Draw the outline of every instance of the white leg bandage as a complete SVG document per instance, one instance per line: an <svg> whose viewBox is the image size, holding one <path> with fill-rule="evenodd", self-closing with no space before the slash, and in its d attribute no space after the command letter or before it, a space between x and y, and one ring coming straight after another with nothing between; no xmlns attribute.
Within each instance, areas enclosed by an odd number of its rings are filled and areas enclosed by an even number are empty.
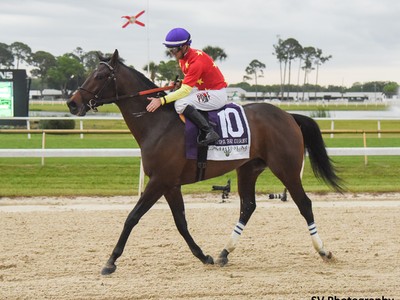
<svg viewBox="0 0 400 300"><path fill-rule="evenodd" d="M310 223L308 226L309 231L312 239L313 245L316 251L320 254L325 254L325 250L323 248L323 243L317 231L317 229L315 223Z"/></svg>
<svg viewBox="0 0 400 300"><path fill-rule="evenodd" d="M230 253L235 249L238 241L244 229L245 225L239 221L236 225L232 233L229 241L225 247L226 250Z"/></svg>

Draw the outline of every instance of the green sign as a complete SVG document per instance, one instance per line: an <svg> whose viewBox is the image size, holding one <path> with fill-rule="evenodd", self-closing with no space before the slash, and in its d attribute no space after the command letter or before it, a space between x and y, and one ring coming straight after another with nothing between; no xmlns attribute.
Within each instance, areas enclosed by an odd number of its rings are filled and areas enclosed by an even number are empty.
<svg viewBox="0 0 400 300"><path fill-rule="evenodd" d="M0 80L0 117L13 117L14 115L14 109L13 104L14 106L13 89L13 82L1 82Z"/></svg>

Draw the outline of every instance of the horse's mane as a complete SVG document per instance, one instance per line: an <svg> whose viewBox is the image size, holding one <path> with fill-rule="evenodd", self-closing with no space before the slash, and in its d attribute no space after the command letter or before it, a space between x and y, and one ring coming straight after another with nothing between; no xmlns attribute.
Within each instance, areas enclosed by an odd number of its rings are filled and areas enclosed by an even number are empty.
<svg viewBox="0 0 400 300"><path fill-rule="evenodd" d="M157 85L142 73L136 69L132 67L130 67L126 65L121 61L119 60L120 65L124 66L126 68L130 71L135 74L139 81L143 82L146 86L150 88L154 88L158 87Z"/></svg>
<svg viewBox="0 0 400 300"><path fill-rule="evenodd" d="M121 59L118 59L118 64L129 70L131 72L135 74L135 77L137 77L139 81L143 82L143 83L146 87L150 89L157 88L158 86L141 72L136 69L132 67L127 66ZM110 61L111 57L106 57L108 58L103 57L99 59L101 60L99 61L103 61L107 62ZM170 109L174 107L174 105L165 105L166 108ZM163 91L159 92L162 96L164 96L167 94ZM173 111L175 112L174 108Z"/></svg>
<svg viewBox="0 0 400 300"><path fill-rule="evenodd" d="M158 86L152 81L142 73L136 69L132 67L130 67L126 65L121 61L119 61L120 65L121 65L126 68L131 72L135 74L139 81L143 82L149 89L157 88ZM170 104L164 105L164 109L173 111L174 115L178 116L178 115L175 110L174 107L173 103L168 103ZM157 93L162 96L164 96L167 94L163 91Z"/></svg>
<svg viewBox="0 0 400 300"><path fill-rule="evenodd" d="M154 88L158 87L157 85L148 78L142 73L136 69L132 67L127 66L119 57L118 59L118 63L132 72L137 76L139 80L143 82L146 86L150 88ZM111 56L107 57L103 57L99 56L99 60L101 61L108 62L111 60Z"/></svg>
<svg viewBox="0 0 400 300"><path fill-rule="evenodd" d="M138 79L144 83L144 84L150 88L154 88L158 87L157 85L142 73L134 68L127 66L124 63L120 62L121 64L129 70L137 75Z"/></svg>

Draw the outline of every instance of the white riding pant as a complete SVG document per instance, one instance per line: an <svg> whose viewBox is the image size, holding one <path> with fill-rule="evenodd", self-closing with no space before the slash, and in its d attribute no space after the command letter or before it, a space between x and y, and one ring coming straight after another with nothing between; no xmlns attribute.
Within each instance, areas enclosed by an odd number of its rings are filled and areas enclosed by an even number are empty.
<svg viewBox="0 0 400 300"><path fill-rule="evenodd" d="M222 107L228 103L228 99L226 89L224 88L220 90L198 90L197 88L193 88L191 92L188 96L181 99L175 101L174 105L175 109L178 114L182 114L185 109L187 105L191 105L195 108L204 111L209 111L218 109Z"/></svg>

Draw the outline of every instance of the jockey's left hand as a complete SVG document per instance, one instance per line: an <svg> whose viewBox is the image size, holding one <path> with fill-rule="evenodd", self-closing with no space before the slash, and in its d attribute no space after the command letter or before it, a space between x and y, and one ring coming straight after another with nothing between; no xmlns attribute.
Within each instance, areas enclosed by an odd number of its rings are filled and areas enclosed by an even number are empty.
<svg viewBox="0 0 400 300"><path fill-rule="evenodd" d="M151 100L150 104L147 105L146 110L149 112L153 112L157 110L161 105L161 99L156 97L149 97L147 98L150 102Z"/></svg>
<svg viewBox="0 0 400 300"><path fill-rule="evenodd" d="M177 80L173 82L169 82L171 83L168 85L172 85L174 86L172 90L172 91L176 91L177 90L181 87L182 83L182 80Z"/></svg>

